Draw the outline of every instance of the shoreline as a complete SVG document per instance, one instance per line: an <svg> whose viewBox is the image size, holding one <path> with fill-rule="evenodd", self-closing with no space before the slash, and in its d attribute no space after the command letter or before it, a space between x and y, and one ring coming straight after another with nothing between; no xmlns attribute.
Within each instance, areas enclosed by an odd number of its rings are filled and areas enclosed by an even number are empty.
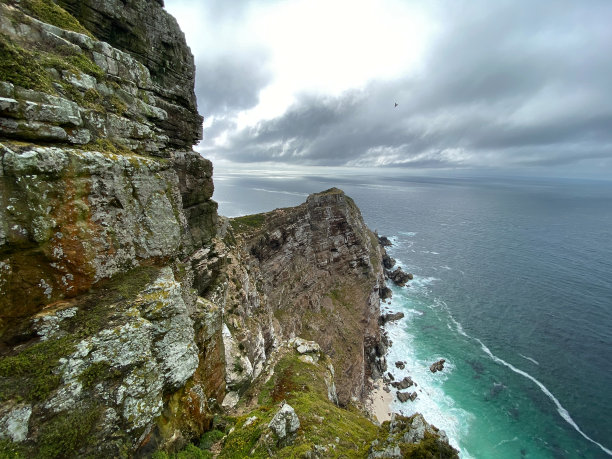
<svg viewBox="0 0 612 459"><path fill-rule="evenodd" d="M369 415L379 423L382 424L383 422L391 420L391 416L393 412L391 408L391 404L393 400L393 394L392 392L382 378L380 378L372 382L372 389L369 394L366 401L366 409Z"/></svg>

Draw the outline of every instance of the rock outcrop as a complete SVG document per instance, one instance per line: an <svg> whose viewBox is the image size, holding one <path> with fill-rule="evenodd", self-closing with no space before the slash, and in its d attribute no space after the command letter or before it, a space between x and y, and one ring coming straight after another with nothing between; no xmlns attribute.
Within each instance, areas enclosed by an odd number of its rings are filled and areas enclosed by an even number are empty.
<svg viewBox="0 0 612 459"><path fill-rule="evenodd" d="M299 336L316 341L335 364L339 403L347 404L352 397L358 400L363 399L367 386L367 378L381 376L386 368L385 353L386 347L379 325L379 290L384 283L379 246L375 235L365 226L359 210L352 200L340 190L334 188L324 192L312 195L300 206L232 220L233 233L237 241L239 264L229 277L236 292L231 294L244 299L233 318L238 329L246 330L250 328L245 318L261 316L256 321L264 336L278 336L287 338ZM261 317L264 302L268 307L268 313ZM272 345L269 337L265 347L269 349ZM251 336L259 331L248 332Z"/></svg>
<svg viewBox="0 0 612 459"><path fill-rule="evenodd" d="M442 371L444 368L445 359L441 359L438 361L433 363L430 367L430 370L433 374L434 373L438 371Z"/></svg>

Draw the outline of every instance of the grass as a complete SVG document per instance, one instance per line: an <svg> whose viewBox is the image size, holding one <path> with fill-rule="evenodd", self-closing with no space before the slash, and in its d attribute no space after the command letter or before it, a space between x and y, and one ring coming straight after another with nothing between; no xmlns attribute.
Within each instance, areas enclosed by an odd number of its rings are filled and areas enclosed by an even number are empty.
<svg viewBox="0 0 612 459"><path fill-rule="evenodd" d="M278 457L301 457L314 449L315 445L323 447L333 444L335 449L328 447L328 457L365 457L370 444L376 437L378 428L359 411L340 408L329 401L324 377L328 360L323 356L319 364L315 365L301 361L295 352L291 351L289 355L284 356L275 367L273 376L259 391L259 408L244 415L237 422L234 431L228 435L219 458L258 457L269 457L271 453ZM301 425L291 442L277 441L274 435L270 434L267 426L283 400L291 405L298 416ZM244 426L246 419L254 416L258 418L248 426ZM336 437L340 438L340 443L336 442Z"/></svg>
<svg viewBox="0 0 612 459"><path fill-rule="evenodd" d="M265 222L265 214L255 214L237 217L230 219L230 224L232 228L236 233L240 233L261 228Z"/></svg>

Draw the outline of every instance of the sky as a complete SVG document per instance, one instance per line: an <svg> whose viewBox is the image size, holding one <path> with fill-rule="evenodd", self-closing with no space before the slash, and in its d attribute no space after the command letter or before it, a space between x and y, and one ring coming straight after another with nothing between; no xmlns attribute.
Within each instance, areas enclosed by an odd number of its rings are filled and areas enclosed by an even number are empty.
<svg viewBox="0 0 612 459"><path fill-rule="evenodd" d="M326 167L395 170L418 174L492 174L573 177L612 179L612 1L537 0L467 0L282 0L165 0L166 9L177 18L195 58L197 107L204 118L204 138L195 148L221 168L279 167L286 168Z"/></svg>

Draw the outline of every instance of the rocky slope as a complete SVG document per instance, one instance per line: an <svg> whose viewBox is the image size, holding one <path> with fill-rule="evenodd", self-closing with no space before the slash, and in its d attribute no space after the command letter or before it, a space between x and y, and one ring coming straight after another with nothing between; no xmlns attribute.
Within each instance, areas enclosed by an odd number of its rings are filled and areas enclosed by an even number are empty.
<svg viewBox="0 0 612 459"><path fill-rule="evenodd" d="M302 206L229 221L219 217L213 200L212 164L190 149L201 136L201 118L196 109L193 59L175 20L163 10L163 1L124 0L0 0L0 454L15 457L126 457L160 455L187 447L196 458L210 453L192 445L202 437L201 446L228 458L251 450L255 456L302 454L312 457L334 456L329 442L348 434L351 440L335 447L360 456L395 450L391 430L380 430L359 409L370 383L385 370L385 339L379 328L379 294L385 291L381 249L351 199L336 188L310 196ZM334 413L325 432L319 427L327 413ZM294 408L277 406L282 400L293 401ZM443 445L442 436L431 432L434 443Z"/></svg>

